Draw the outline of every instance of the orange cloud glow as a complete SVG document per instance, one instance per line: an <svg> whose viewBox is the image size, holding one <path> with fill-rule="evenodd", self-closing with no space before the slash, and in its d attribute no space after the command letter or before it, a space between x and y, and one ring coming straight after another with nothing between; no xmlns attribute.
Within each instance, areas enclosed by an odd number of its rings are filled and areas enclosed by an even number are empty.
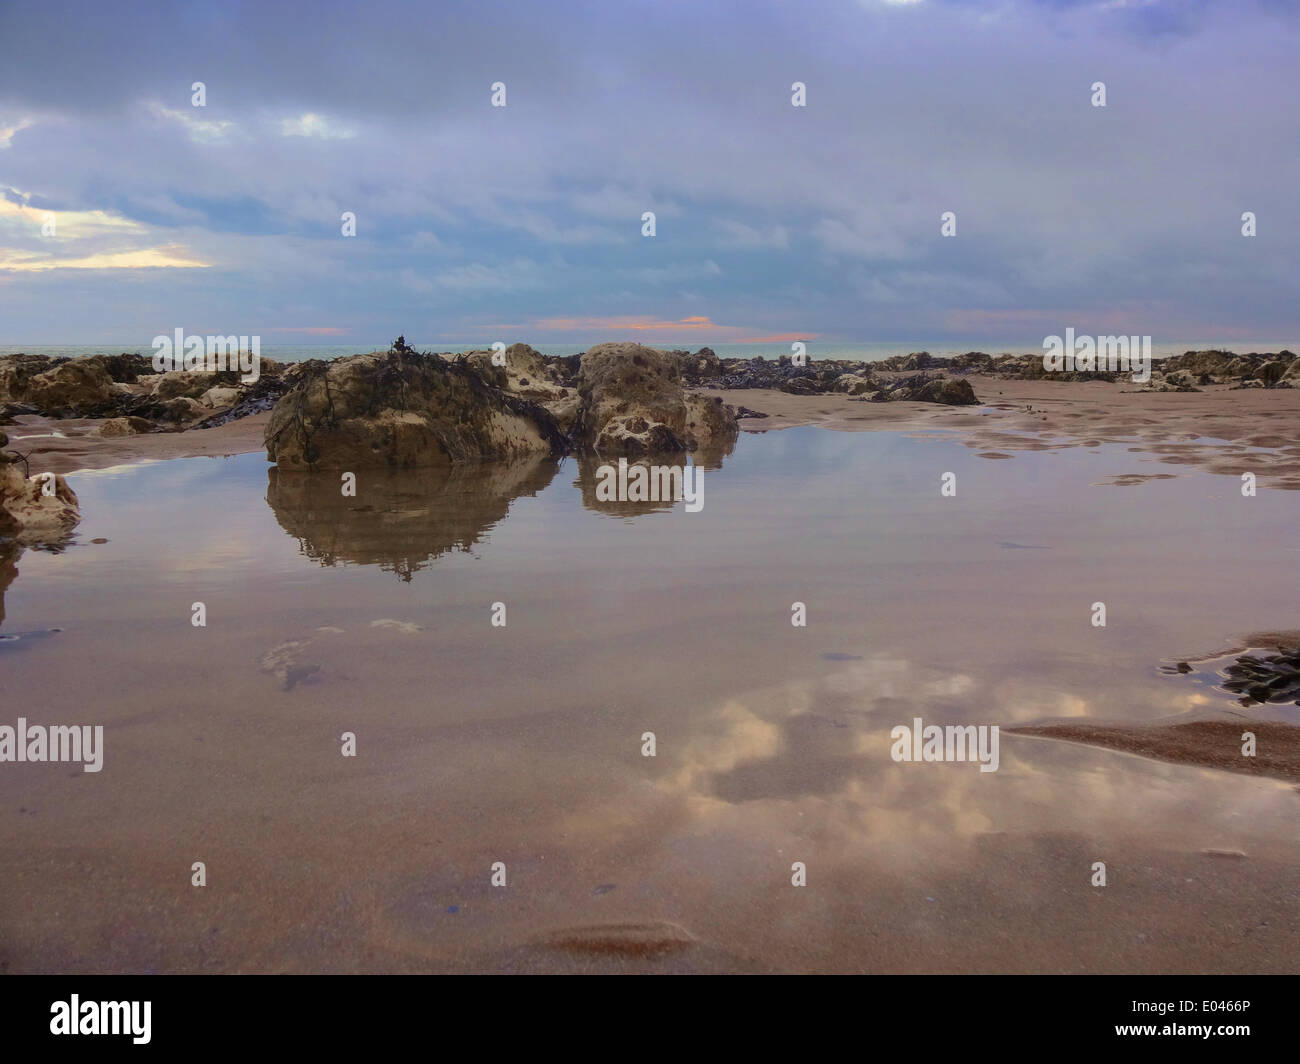
<svg viewBox="0 0 1300 1064"><path fill-rule="evenodd" d="M502 323L482 327L486 330L510 331L522 334L531 330L577 334L582 333L595 333L609 335L631 332L663 334L708 333L715 342L772 343L814 339L818 333L794 333L755 337L746 335L754 330L745 327L715 323L707 316L693 316L675 320L648 319L632 316L610 317L575 316L545 318L523 323Z"/></svg>

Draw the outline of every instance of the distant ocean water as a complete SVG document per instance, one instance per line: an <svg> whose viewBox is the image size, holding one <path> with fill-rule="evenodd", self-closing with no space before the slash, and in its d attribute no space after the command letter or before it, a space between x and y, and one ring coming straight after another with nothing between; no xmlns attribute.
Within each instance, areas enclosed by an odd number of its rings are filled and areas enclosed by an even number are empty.
<svg viewBox="0 0 1300 1064"><path fill-rule="evenodd" d="M877 361L893 356L925 351L936 357L948 357L976 350L991 354L1043 354L1042 340L1021 343L992 343L982 340L958 345L949 340L927 343L905 343L883 342L859 343L810 341L805 345L811 360L834 359ZM1300 353L1300 339L1284 340L1217 341L1205 340L1152 343L1153 357L1162 358L1191 350L1220 349L1237 353L1291 351ZM261 344L261 354L282 362L295 362L310 359L327 359L387 349L388 340L370 344L318 345ZM0 345L0 355L23 353L63 357L86 357L98 354L136 353L151 356L153 348L108 343L89 345ZM791 343L707 343L678 341L674 343L653 343L649 346L695 350L708 345L722 358L762 358L774 360L791 352ZM489 349L491 344L481 341L457 343L445 341L425 342L409 341L419 351L458 352ZM566 356L580 353L592 344L585 343L531 344L544 355Z"/></svg>

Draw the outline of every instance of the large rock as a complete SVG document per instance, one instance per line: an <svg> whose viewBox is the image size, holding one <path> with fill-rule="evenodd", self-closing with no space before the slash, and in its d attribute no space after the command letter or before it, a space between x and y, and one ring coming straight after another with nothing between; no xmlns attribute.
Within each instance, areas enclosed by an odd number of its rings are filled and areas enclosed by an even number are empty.
<svg viewBox="0 0 1300 1064"><path fill-rule="evenodd" d="M470 365L412 351L400 337L389 352L301 363L295 374L293 387L274 407L265 436L268 458L283 470L333 469L350 471L363 468L432 466L482 456L511 457L524 454L563 453L567 445L552 416L538 404L489 385Z"/></svg>
<svg viewBox="0 0 1300 1064"><path fill-rule="evenodd" d="M992 369L995 360L989 354L981 352L967 352L967 353L953 357L951 363L953 368L961 370L973 370L979 372L984 372Z"/></svg>
<svg viewBox="0 0 1300 1064"><path fill-rule="evenodd" d="M1291 364L1290 360L1280 358L1265 363L1256 370L1255 377L1268 385L1273 385L1287 376Z"/></svg>
<svg viewBox="0 0 1300 1064"><path fill-rule="evenodd" d="M71 359L28 380L23 401L37 407L48 416L93 416L115 406L114 382L101 358Z"/></svg>
<svg viewBox="0 0 1300 1064"><path fill-rule="evenodd" d="M1196 376L1203 374L1217 377L1239 374L1241 370L1240 362L1229 374L1229 367L1239 358L1234 353L1220 350L1203 350L1201 351L1188 351L1181 355L1164 360L1160 367L1167 373L1177 370L1181 370Z"/></svg>
<svg viewBox="0 0 1300 1064"><path fill-rule="evenodd" d="M161 419L182 422L205 416L208 411L195 399L184 395L161 402L162 411L160 415Z"/></svg>
<svg viewBox="0 0 1300 1064"><path fill-rule="evenodd" d="M0 466L0 539L10 539L25 545L58 543L65 540L80 519L78 498L62 476L55 475L51 481L43 474L27 478L17 463L5 460ZM51 486L47 495L45 487L48 481Z"/></svg>
<svg viewBox="0 0 1300 1064"><path fill-rule="evenodd" d="M110 412L112 404L132 394L140 376L154 374L149 358L136 354L102 355L73 359L25 354L0 356L0 403L22 403L52 415L98 416Z"/></svg>
<svg viewBox="0 0 1300 1064"><path fill-rule="evenodd" d="M677 353L683 377L692 383L704 380L712 380L721 376L723 372L720 359L711 348L703 347L693 355L685 351Z"/></svg>
<svg viewBox="0 0 1300 1064"><path fill-rule="evenodd" d="M948 358L931 356L928 352L921 351L908 354L892 356L876 363L879 369L894 372L911 372L919 370L949 368L953 361Z"/></svg>
<svg viewBox="0 0 1300 1064"><path fill-rule="evenodd" d="M576 445L604 456L691 452L703 447L723 445L738 434L738 423L718 397L690 395L684 390L679 359L670 353L629 342L599 344L586 352L581 359L578 390L581 402L573 433Z"/></svg>
<svg viewBox="0 0 1300 1064"><path fill-rule="evenodd" d="M946 405L973 405L979 402L968 380L961 378L929 377L920 375L896 379L885 384L884 389L871 398L881 401L912 401L931 402Z"/></svg>
<svg viewBox="0 0 1300 1064"><path fill-rule="evenodd" d="M776 385L778 389L790 394L801 395L815 395L824 393L827 389L827 383L810 373L804 375L792 376ZM831 382L832 388L835 382Z"/></svg>
<svg viewBox="0 0 1300 1064"><path fill-rule="evenodd" d="M878 390L880 386L868 373L845 373L836 378L832 390L853 396L857 396Z"/></svg>
<svg viewBox="0 0 1300 1064"><path fill-rule="evenodd" d="M241 388L230 386L216 386L206 390L198 398L199 404L208 409L222 409L230 407L239 402L243 394Z"/></svg>
<svg viewBox="0 0 1300 1064"><path fill-rule="evenodd" d="M980 403L971 385L965 378L947 378L932 381L920 388L915 397L921 401L931 402L946 405L974 405Z"/></svg>
<svg viewBox="0 0 1300 1064"><path fill-rule="evenodd" d="M25 403L31 380L38 375L66 361L65 359L53 359L47 356L20 353L0 357L0 403Z"/></svg>
<svg viewBox="0 0 1300 1064"><path fill-rule="evenodd" d="M181 370L158 374L150 383L150 394L156 399L165 401L175 398L188 398L201 401L207 393L216 389L228 389L241 393L249 387L235 371L209 372L205 370Z"/></svg>
<svg viewBox="0 0 1300 1064"><path fill-rule="evenodd" d="M141 376L153 375L157 372L153 367L151 358L143 355L123 353L116 355L93 356L101 362L114 382L129 384L136 384Z"/></svg>
<svg viewBox="0 0 1300 1064"><path fill-rule="evenodd" d="M7 403L21 403L25 398L29 379L32 374L25 372L23 367L14 356L8 356L0 359L0 402Z"/></svg>

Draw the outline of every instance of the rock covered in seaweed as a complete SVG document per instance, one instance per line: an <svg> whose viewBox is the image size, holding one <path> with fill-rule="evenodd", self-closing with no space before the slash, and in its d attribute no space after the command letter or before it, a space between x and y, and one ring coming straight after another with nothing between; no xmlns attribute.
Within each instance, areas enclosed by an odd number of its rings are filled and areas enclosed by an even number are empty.
<svg viewBox="0 0 1300 1064"><path fill-rule="evenodd" d="M540 404L492 386L467 361L414 352L400 336L388 352L339 358L328 362L314 360L296 365L291 389L275 405L265 436L268 458L285 470L422 467L478 457L507 457L540 453L563 454L566 444L552 416Z"/></svg>
<svg viewBox="0 0 1300 1064"><path fill-rule="evenodd" d="M1247 655L1238 657L1235 663L1226 668L1227 679L1222 684L1224 689L1242 696L1242 704L1293 702L1300 706L1300 647L1281 649L1276 653L1259 657Z"/></svg>

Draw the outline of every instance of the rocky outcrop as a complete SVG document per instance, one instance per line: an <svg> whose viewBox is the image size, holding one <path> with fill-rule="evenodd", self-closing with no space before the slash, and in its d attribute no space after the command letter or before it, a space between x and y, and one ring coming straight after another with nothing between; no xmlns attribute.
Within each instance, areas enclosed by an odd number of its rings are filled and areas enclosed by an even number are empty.
<svg viewBox="0 0 1300 1064"><path fill-rule="evenodd" d="M199 399L206 391L224 384L234 384L238 379L236 374L231 372L217 373L180 370L161 373L150 378L150 395L162 401L180 397Z"/></svg>
<svg viewBox="0 0 1300 1064"><path fill-rule="evenodd" d="M981 352L969 352L951 358L951 368L966 371L986 371L992 367L993 359L991 355Z"/></svg>
<svg viewBox="0 0 1300 1064"><path fill-rule="evenodd" d="M881 384L866 370L841 374L834 382L832 386L833 391L855 396L867 395L881 391Z"/></svg>
<svg viewBox="0 0 1300 1064"><path fill-rule="evenodd" d="M512 457L525 454L563 454L567 445L553 418L541 405L492 386L468 363L415 352L399 337L389 352L299 363L291 390L275 405L265 438L268 456L281 470L403 468L438 465L476 457Z"/></svg>
<svg viewBox="0 0 1300 1064"><path fill-rule="evenodd" d="M122 353L117 355L92 356L100 361L113 381L117 383L136 384L141 377L156 374L151 358L143 355Z"/></svg>
<svg viewBox="0 0 1300 1064"><path fill-rule="evenodd" d="M1142 390L1169 392L1191 392L1212 384L1228 384L1237 387L1268 388L1291 388L1300 377L1300 360L1291 352L1237 354L1221 350L1201 350L1152 361L1150 381L1134 383L1132 371L1046 372L1042 353L990 355L973 351L950 359L929 359L925 369L949 369L964 373L993 376L1004 380L1103 381L1137 386ZM879 369L901 368L908 360L893 358L875 364Z"/></svg>
<svg viewBox="0 0 1300 1064"><path fill-rule="evenodd" d="M716 447L734 438L739 430L735 418L718 397L694 395L685 391L679 360L673 354L632 342L598 344L582 355L578 388L580 404L573 432L575 446L605 456L635 456L655 454L693 452L702 447Z"/></svg>
<svg viewBox="0 0 1300 1064"><path fill-rule="evenodd" d="M22 354L0 356L0 402L8 404L18 404L26 402L31 380L35 377L68 360L64 359L55 360L45 356Z"/></svg>
<svg viewBox="0 0 1300 1064"><path fill-rule="evenodd" d="M963 378L930 377L924 374L886 381L881 390L871 397L874 401L911 401L936 403L944 405L973 405L979 402L969 381Z"/></svg>
<svg viewBox="0 0 1300 1064"><path fill-rule="evenodd" d="M20 461L14 460L13 453L0 450L0 540L10 540L23 545L58 544L66 539L80 519L78 499L61 475L43 474L27 477ZM0 449L8 443L7 435L0 431Z"/></svg>
<svg viewBox="0 0 1300 1064"><path fill-rule="evenodd" d="M820 394L835 390L836 381L845 374L870 368L859 362L827 360L796 365L790 355L783 355L777 361L758 357L751 359L728 359L721 362L721 375L703 382L706 386L727 389L774 389L796 394Z"/></svg>
<svg viewBox="0 0 1300 1064"><path fill-rule="evenodd" d="M1188 351L1153 363L1153 378L1151 386L1160 390L1171 390L1160 385L1205 385L1225 383L1240 386L1275 388L1289 388L1299 372L1291 372L1300 362L1292 352L1234 354L1225 350Z"/></svg>
<svg viewBox="0 0 1300 1064"><path fill-rule="evenodd" d="M1173 356L1160 362L1161 371L1166 374L1176 371L1182 371L1195 375L1223 376L1236 362L1236 373L1240 373L1250 364L1232 352L1216 350L1205 350L1201 351L1189 351L1179 356Z"/></svg>
<svg viewBox="0 0 1300 1064"><path fill-rule="evenodd" d="M23 354L0 356L0 424L24 413L59 418L142 418L174 426L188 427L198 419L214 417L214 411L228 414L227 420L268 409L289 387L281 376L286 368L269 358L261 358L259 379L245 383L238 372L177 371L158 373L147 356L126 353L73 359ZM111 428L99 434L112 434Z"/></svg>
<svg viewBox="0 0 1300 1064"><path fill-rule="evenodd" d="M208 409L224 409L234 406L242 397L243 393L239 387L231 386L216 385L208 389L197 397L200 405Z"/></svg>
<svg viewBox="0 0 1300 1064"><path fill-rule="evenodd" d="M1292 361L1282 358L1278 358L1265 363L1255 370L1254 376L1267 386L1274 385L1286 377Z"/></svg>
<svg viewBox="0 0 1300 1064"><path fill-rule="evenodd" d="M103 355L72 359L20 354L0 357L0 402L22 404L50 417L90 417L111 416L124 411L119 408L150 385L141 383L141 377L147 382L157 377L148 358L135 354Z"/></svg>
<svg viewBox="0 0 1300 1064"><path fill-rule="evenodd" d="M721 361L714 351L706 346L693 355L685 351L674 351L673 354L677 357L684 380L690 383L695 384L705 381L710 381L722 376L723 370Z"/></svg>
<svg viewBox="0 0 1300 1064"><path fill-rule="evenodd" d="M399 340L390 352L293 365L280 374L279 385L290 390L275 407L266 437L269 458L283 469L347 469L436 465L472 457L572 451L608 458L698 454L729 449L739 432L736 412L720 398L691 388L776 388L795 394L817 395L835 391L873 401L905 400L963 406L979 402L968 380L939 373L875 372L875 364L838 360L796 363L789 355L776 360L724 360L705 347L696 352L666 351L631 342L602 343L577 356L549 357L522 343L506 349L504 364L488 350L456 355L420 355ZM935 367L945 361L922 353L897 360L897 365ZM973 353L963 357L968 365L987 357Z"/></svg>
<svg viewBox="0 0 1300 1064"><path fill-rule="evenodd" d="M935 357L924 351L868 363L850 360L826 359L796 364L791 356L785 354L776 360L759 358L721 360L721 375L702 382L705 386L726 389L774 389L797 395L815 395L835 393L876 401L912 401L935 402L948 405L967 405L978 401L964 376L969 370L993 364L992 357L975 351L952 359Z"/></svg>
<svg viewBox="0 0 1300 1064"><path fill-rule="evenodd" d="M24 400L50 416L62 417L67 416L94 417L114 407L114 382L101 360L96 358L69 360L28 380Z"/></svg>

